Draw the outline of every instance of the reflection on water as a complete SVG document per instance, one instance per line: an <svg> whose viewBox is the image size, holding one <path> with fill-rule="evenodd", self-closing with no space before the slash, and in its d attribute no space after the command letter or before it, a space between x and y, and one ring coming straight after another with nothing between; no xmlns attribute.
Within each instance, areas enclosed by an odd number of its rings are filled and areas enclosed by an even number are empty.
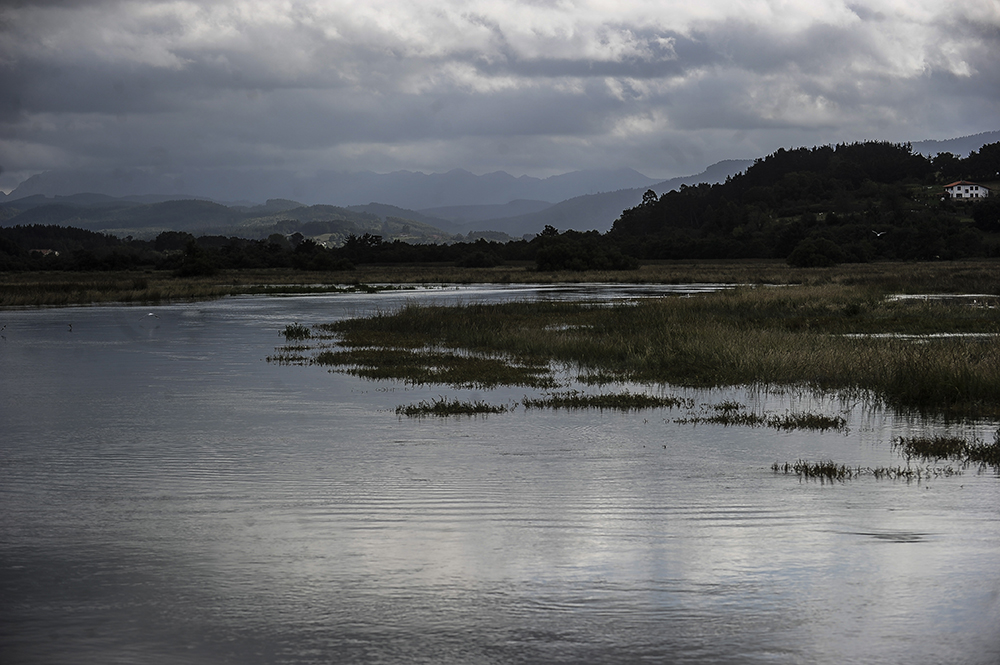
<svg viewBox="0 0 1000 665"><path fill-rule="evenodd" d="M754 409L819 411L850 416L848 434L677 424L670 409L631 413L516 411L485 418L399 419L394 407L443 395L498 403L523 398L523 388L484 393L367 382L314 367L274 366L263 361L283 339L277 333L293 320L309 325L420 299L642 297L648 288L584 287L438 289L416 292L272 299L250 298L153 308L103 307L4 312L6 342L0 342L0 503L0 663L655 662L728 663L997 663L1000 654L1000 480L977 472L912 484L862 478L846 483L803 482L769 470L772 462L828 459L851 465L899 465L890 441L899 435L945 432L990 438L995 425L969 429L891 417L870 408L807 395L683 392L698 403L735 399Z"/></svg>

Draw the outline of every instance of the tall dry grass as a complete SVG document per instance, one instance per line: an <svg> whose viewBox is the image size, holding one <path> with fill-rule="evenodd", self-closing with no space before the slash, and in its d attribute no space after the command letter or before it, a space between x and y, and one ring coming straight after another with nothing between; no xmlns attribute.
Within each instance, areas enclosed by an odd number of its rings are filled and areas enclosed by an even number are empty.
<svg viewBox="0 0 1000 665"><path fill-rule="evenodd" d="M771 386L801 386L824 391L869 392L893 407L975 416L1000 414L1000 322L996 309L942 301L891 301L870 288L826 284L791 288L744 288L692 298L669 297L645 300L635 304L601 307L580 303L523 302L442 307L408 305L401 310L329 325L348 347L418 348L431 345L514 358L526 363L553 361L578 370L582 375L703 387L734 385ZM925 338L925 334L976 333L983 337ZM871 334L916 335L920 337L875 336Z"/></svg>

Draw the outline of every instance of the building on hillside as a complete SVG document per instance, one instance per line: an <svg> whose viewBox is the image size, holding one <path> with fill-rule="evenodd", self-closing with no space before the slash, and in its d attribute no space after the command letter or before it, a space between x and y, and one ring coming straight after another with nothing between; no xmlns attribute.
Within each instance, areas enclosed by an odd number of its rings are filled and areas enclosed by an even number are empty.
<svg viewBox="0 0 1000 665"><path fill-rule="evenodd" d="M982 185L976 183L965 181L958 181L945 186L944 190L946 198L955 199L984 198L988 197L991 193L990 189Z"/></svg>

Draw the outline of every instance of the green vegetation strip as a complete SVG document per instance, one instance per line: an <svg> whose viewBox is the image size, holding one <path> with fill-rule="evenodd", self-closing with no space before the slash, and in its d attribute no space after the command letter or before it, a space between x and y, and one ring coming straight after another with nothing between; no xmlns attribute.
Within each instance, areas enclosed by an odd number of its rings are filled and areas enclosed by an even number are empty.
<svg viewBox="0 0 1000 665"><path fill-rule="evenodd" d="M705 423L729 426L768 427L780 430L793 430L844 431L848 428L846 419L840 416L829 416L821 414L801 413L793 413L781 415L768 415L745 412L736 413L721 413L704 416L695 416L674 420L679 424L696 424Z"/></svg>
<svg viewBox="0 0 1000 665"><path fill-rule="evenodd" d="M312 359L313 364L332 366L343 372L373 380L400 380L416 385L443 384L459 388L480 388L487 389L505 385L513 385L540 388L554 388L556 384L546 365L516 364L503 359L439 351L392 348L369 348L365 347L341 351L327 350L317 353Z"/></svg>
<svg viewBox="0 0 1000 665"><path fill-rule="evenodd" d="M994 310L945 299L899 300L860 286L823 285L773 288L742 288L690 298L662 297L604 308L580 302L517 302L447 306L406 305L401 310L319 326L337 339L342 351L321 350L312 361L341 367L361 376L419 382L487 386L512 385L552 387L556 382L550 367L576 368L583 378L712 388L725 386L804 387L822 392L866 395L897 409L970 417L1000 416L1000 323ZM977 332L987 337L926 337L916 341L884 334L931 335Z"/></svg>
<svg viewBox="0 0 1000 665"><path fill-rule="evenodd" d="M801 478L814 479L825 481L843 481L867 475L880 479L922 480L937 477L959 475L969 466L976 465L981 469L988 467L1000 471L1000 429L995 434L993 443L989 444L977 439L971 441L955 436L927 436L901 437L893 442L893 447L907 459L906 467L850 467L830 461L808 462L800 460L794 463L772 464L774 473L795 474ZM947 459L958 462L959 466L922 466L909 464L914 458L926 462L937 462Z"/></svg>
<svg viewBox="0 0 1000 665"><path fill-rule="evenodd" d="M525 397L520 403L526 409L594 409L626 412L657 408L693 407L692 399L672 396L655 396L629 392L589 395L579 391L568 391L561 393L551 393L543 397L533 398ZM715 416L703 417L693 415L675 420L676 423L705 423L755 427L766 426L781 430L803 429L824 431L829 430L846 431L846 421L842 416L831 417L820 414L799 413L781 416L752 414L745 411L743 405L729 402L709 407L719 412ZM430 402L424 401L411 405L401 405L396 408L396 414L412 417L466 415L474 415L509 412L516 408L517 404L494 406L482 401L468 402L440 398Z"/></svg>
<svg viewBox="0 0 1000 665"><path fill-rule="evenodd" d="M830 461L810 462L800 460L792 464L772 464L772 470L776 473L795 474L801 479L809 479L832 482L837 481L841 482L865 476L880 479L916 481L960 475L961 471L951 466L943 467L922 467L918 466L894 467L851 467Z"/></svg>
<svg viewBox="0 0 1000 665"><path fill-rule="evenodd" d="M935 436L901 437L892 443L908 460L916 458L926 461L948 459L954 460L966 465L977 464L983 466L991 466L1000 468L1000 429L994 436L994 442L990 444L977 439L970 442L960 437L948 436Z"/></svg>
<svg viewBox="0 0 1000 665"><path fill-rule="evenodd" d="M526 408L579 409L589 409L629 411L656 408L673 408L691 403L688 399L670 396L652 396L639 393L627 392L592 395L588 395L579 391L570 391L563 393L555 393L539 398L523 398L522 403Z"/></svg>
<svg viewBox="0 0 1000 665"><path fill-rule="evenodd" d="M466 402L455 399L449 400L440 397L432 401L422 401L417 404L396 407L396 414L411 417L440 416L467 415L483 415L499 413L503 413L509 410L507 406L501 405L492 405L482 401Z"/></svg>

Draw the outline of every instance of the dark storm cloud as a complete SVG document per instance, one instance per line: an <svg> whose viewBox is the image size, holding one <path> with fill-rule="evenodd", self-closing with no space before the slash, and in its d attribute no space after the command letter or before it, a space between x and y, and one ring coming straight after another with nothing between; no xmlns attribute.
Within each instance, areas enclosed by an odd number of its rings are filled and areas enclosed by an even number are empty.
<svg viewBox="0 0 1000 665"><path fill-rule="evenodd" d="M108 2L7 2L0 9L0 153L5 189L34 172L60 167L239 168L251 163L299 169L446 170L459 166L478 172L500 169L544 174L598 166L627 166L668 176L724 158L761 156L780 146L846 140L943 138L993 129L1000 114L995 54L1000 50L1000 9L990 3L800 2L719 3L623 2L440 2L433 5L385 0L368 3L298 1Z"/></svg>

